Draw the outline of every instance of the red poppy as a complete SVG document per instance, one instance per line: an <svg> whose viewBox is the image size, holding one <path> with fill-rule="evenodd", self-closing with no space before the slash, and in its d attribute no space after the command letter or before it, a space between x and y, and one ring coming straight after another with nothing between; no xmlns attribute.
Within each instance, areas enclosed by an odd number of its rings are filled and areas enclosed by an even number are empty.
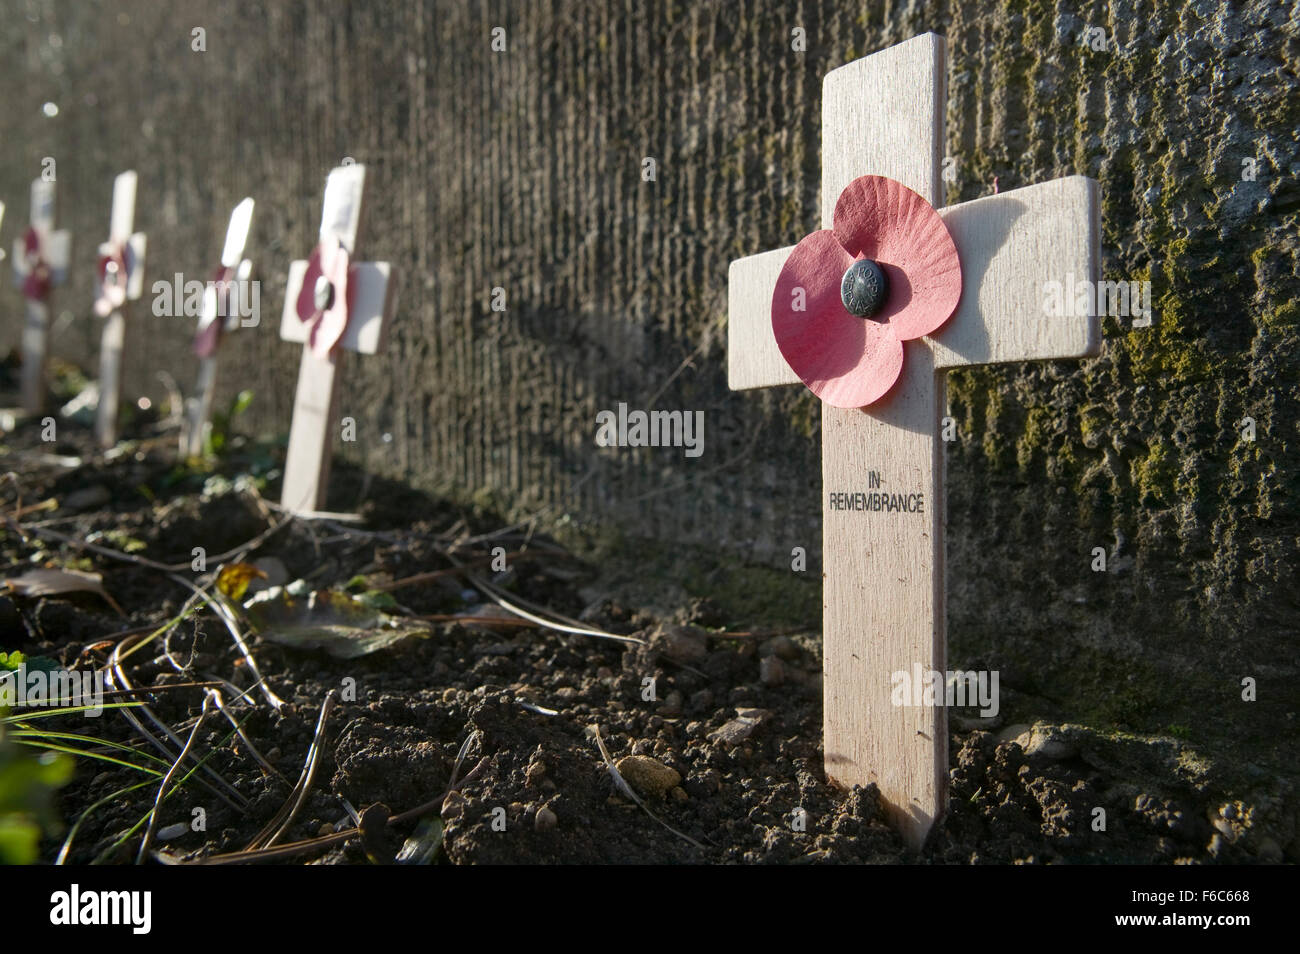
<svg viewBox="0 0 1300 954"><path fill-rule="evenodd" d="M51 270L44 258L43 244L40 235L35 228L28 226L24 236L24 258L25 278L23 284L23 295L31 301L45 301L48 297L51 286Z"/></svg>
<svg viewBox="0 0 1300 954"><path fill-rule="evenodd" d="M94 311L100 318L106 318L125 303L131 269L134 265L134 258L128 244L107 244L101 246L98 266L99 282L99 294L94 303Z"/></svg>
<svg viewBox="0 0 1300 954"><path fill-rule="evenodd" d="M350 266L349 254L334 235L322 239L312 253L297 301L296 310L299 319L312 325L308 340L313 353L320 358L326 358L342 336L348 323L348 277Z"/></svg>
<svg viewBox="0 0 1300 954"><path fill-rule="evenodd" d="M235 275L235 269L231 267L221 266L216 271L205 292L204 308L196 334L193 349L196 355L205 359L215 353L230 314L230 288Z"/></svg>
<svg viewBox="0 0 1300 954"><path fill-rule="evenodd" d="M790 254L778 278L772 304L772 324L778 346L792 369L820 399L836 407L864 407L880 399L894 386L903 368L904 342L934 333L954 313L961 295L961 267L956 247L940 216L926 200L900 183L881 176L863 176L849 183L837 200L832 229L817 231L802 239Z"/></svg>

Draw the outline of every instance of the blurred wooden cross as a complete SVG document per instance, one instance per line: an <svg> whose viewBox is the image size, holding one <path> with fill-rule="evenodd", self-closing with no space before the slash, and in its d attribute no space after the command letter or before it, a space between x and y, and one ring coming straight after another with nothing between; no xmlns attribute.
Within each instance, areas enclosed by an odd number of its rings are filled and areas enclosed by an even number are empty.
<svg viewBox="0 0 1300 954"><path fill-rule="evenodd" d="M343 350L373 355L383 348L395 303L395 277L390 263L354 261L362 222L365 166L357 163L333 168L327 179L318 244L310 261L294 261L290 268L281 325L281 338L304 344L285 468L281 504L287 509L300 513L317 511L325 501L329 475L333 431L343 423L337 419L339 371Z"/></svg>
<svg viewBox="0 0 1300 954"><path fill-rule="evenodd" d="M1098 353L1100 326L1093 313L1061 318L1044 313L1044 286L1071 276L1096 282L1098 267L1098 209L1095 181L1074 176L968 202L939 211L960 255L963 289L957 311L933 336L905 342L904 370L892 390L876 404L852 410L822 404L824 756L827 778L846 786L876 782L893 820L909 844L919 847L946 807L948 732L941 688L939 705L894 705L895 673L946 673L943 450L940 428L946 405L944 370L972 365L1081 357ZM830 72L823 84L821 204L823 227L830 229L837 199L849 182L868 173L893 178L940 207L945 108L944 38L928 33ZM733 261L729 272L729 384L734 390L800 383L775 342L772 321L774 287L791 247ZM925 502L914 512L840 508L844 493L863 491L869 483Z"/></svg>
<svg viewBox="0 0 1300 954"><path fill-rule="evenodd" d="M65 284L70 256L70 234L65 230L55 231L56 191L55 182L37 178L31 184L29 226L23 237L14 242L14 273L26 300L25 322L22 338L22 399L25 412L38 416L44 411L46 398L46 371L51 292L53 287Z"/></svg>
<svg viewBox="0 0 1300 954"><path fill-rule="evenodd" d="M133 232L137 177L133 170L118 174L114 183L109 241L99 245L98 293L94 306L95 313L106 320L101 345L96 435L100 448L108 449L116 443L121 381L121 366L126 330L125 314L127 302L139 299L143 292L146 234Z"/></svg>
<svg viewBox="0 0 1300 954"><path fill-rule="evenodd" d="M194 395L187 400L185 423L181 437L181 457L191 458L202 456L208 429L217 368L217 352L225 331L232 330L239 325L248 297L252 263L243 257L254 208L254 200L247 196L234 208L229 222L219 268L204 290L203 308L195 338L194 349L200 360L198 380Z"/></svg>

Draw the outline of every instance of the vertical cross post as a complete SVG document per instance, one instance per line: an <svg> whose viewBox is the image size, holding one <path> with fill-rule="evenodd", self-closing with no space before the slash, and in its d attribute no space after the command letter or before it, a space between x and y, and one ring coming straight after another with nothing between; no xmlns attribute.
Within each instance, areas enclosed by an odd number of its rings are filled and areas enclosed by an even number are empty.
<svg viewBox="0 0 1300 954"><path fill-rule="evenodd" d="M101 345L96 435L100 447L106 449L116 444L121 382L122 359L125 343L127 302L139 299L143 291L146 238L144 233L133 232L137 178L134 170L118 174L114 183L109 241L99 246L99 294L95 302L95 313L106 320Z"/></svg>
<svg viewBox="0 0 1300 954"><path fill-rule="evenodd" d="M1095 182L1073 176L940 210L960 257L963 291L955 313L931 336L905 342L902 374L886 396L868 407L847 409L822 404L824 757L827 779L845 785L876 783L895 824L909 844L919 847L946 807L948 737L943 692L934 706L895 694L896 674L946 674L944 459L940 428L945 406L945 369L991 363L1080 357L1098 353L1101 332L1095 315L1051 316L1041 306L1046 282L1097 278L1099 229ZM868 174L898 180L938 209L945 106L945 51L942 37L926 34L834 70L824 79L822 119L822 227L831 229L837 198L852 180ZM729 384L740 389L800 382L779 349L772 329L773 292L791 247L734 261L729 272ZM879 493L905 495L908 509L854 509L841 504L869 487Z"/></svg>
<svg viewBox="0 0 1300 954"><path fill-rule="evenodd" d="M24 411L37 417L44 411L47 391L46 372L48 345L48 331L52 289L66 281L70 252L70 234L65 230L55 231L56 205L55 183L39 177L31 184L29 226L23 237L14 242L14 278L23 291L26 305L22 344L22 399Z"/></svg>
<svg viewBox="0 0 1300 954"><path fill-rule="evenodd" d="M304 344L285 467L281 504L297 513L318 511L327 494L333 430L342 425L338 418L338 378L343 350L373 355L383 347L395 305L395 276L389 262L355 262L362 222L365 165L351 164L334 168L327 178L318 246L311 260L291 263L281 324L281 339Z"/></svg>
<svg viewBox="0 0 1300 954"><path fill-rule="evenodd" d="M181 436L181 456L187 458L202 457L209 425L217 368L217 352L224 333L237 327L242 314L240 304L246 292L252 269L251 261L243 257L254 209L254 200L247 196L232 210L218 270L206 287L194 347L200 362L198 379L194 393L186 402L185 421Z"/></svg>

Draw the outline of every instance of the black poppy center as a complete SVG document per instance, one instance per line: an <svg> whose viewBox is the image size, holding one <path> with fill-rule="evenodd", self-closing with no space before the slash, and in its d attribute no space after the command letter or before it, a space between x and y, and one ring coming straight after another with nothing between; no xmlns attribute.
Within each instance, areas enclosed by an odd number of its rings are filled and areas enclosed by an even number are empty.
<svg viewBox="0 0 1300 954"><path fill-rule="evenodd" d="M314 289L314 304L317 310L322 311L328 310L333 304L335 294L334 285L323 275L317 277Z"/></svg>
<svg viewBox="0 0 1300 954"><path fill-rule="evenodd" d="M888 280L885 273L878 263L869 259L860 259L851 264L844 274L841 287L841 296L844 307L852 314L866 319L877 313L883 305L888 293Z"/></svg>

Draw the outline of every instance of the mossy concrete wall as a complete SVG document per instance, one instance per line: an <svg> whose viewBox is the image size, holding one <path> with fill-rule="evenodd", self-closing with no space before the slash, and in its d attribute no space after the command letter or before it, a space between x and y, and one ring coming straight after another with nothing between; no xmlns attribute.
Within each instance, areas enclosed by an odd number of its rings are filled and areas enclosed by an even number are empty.
<svg viewBox="0 0 1300 954"><path fill-rule="evenodd" d="M399 314L387 354L348 363L342 413L358 420L357 440L339 451L372 471L574 528L705 548L717 558L785 569L792 546L808 547L815 582L820 526L818 408L801 389L733 395L725 385L725 272L731 258L791 243L818 225L820 80L830 68L930 29L949 38L947 150L958 172L948 197L955 202L1075 173L1101 182L1105 278L1152 282L1152 327L1108 317L1101 357L1087 362L992 368L952 374L950 399L960 438L948 447L950 616L955 661L1004 669L1045 708L1149 731L1186 726L1271 767L1294 759L1299 600L1297 392L1300 24L1288 2L800 2L406 3L105 2L26 0L0 26L6 74L0 174L11 239L26 212L25 183L55 156L65 224L76 233L76 276L61 298L56 353L92 364L99 327L90 315L95 244L106 236L111 176L129 166L141 172L138 226L150 233L150 276L208 277L230 207L246 193L259 200L250 247L263 279L263 327L235 335L224 356L222 387L255 389L251 427L267 435L287 430L298 354L275 337L287 266L313 245L324 174L347 155L371 169L365 256L393 261L402 271ZM595 413L618 405L705 412L705 454L595 448ZM130 389L163 398L158 371L192 381L191 320L155 317L139 308L127 365ZM5 334L14 341L20 299L10 293ZM1242 703L1240 680L1258 679L1259 702ZM507 52L490 49L492 27L506 27ZM507 311L490 310L492 288L505 289ZM791 50L793 28L806 30L807 52ZM1107 551L1106 572L1090 569L1097 546ZM656 182L642 181L644 158L656 159ZM197 27L205 29L206 53L191 49Z"/></svg>

